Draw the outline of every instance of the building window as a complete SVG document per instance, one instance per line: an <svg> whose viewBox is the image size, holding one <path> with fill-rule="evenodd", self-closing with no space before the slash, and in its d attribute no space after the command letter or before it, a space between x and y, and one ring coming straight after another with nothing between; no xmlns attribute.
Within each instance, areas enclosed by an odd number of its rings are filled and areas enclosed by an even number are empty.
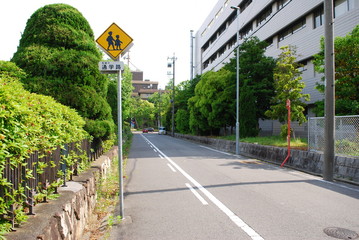
<svg viewBox="0 0 359 240"><path fill-rule="evenodd" d="M259 27L257 26L261 25L268 19L272 12L272 8L271 6L268 8L263 12L262 12L256 20L256 26Z"/></svg>
<svg viewBox="0 0 359 240"><path fill-rule="evenodd" d="M359 6L359 0L335 0L334 5L334 17L338 17L353 9L357 6Z"/></svg>
<svg viewBox="0 0 359 240"><path fill-rule="evenodd" d="M273 37L271 37L265 40L265 41L267 44L266 49L272 46L273 46Z"/></svg>
<svg viewBox="0 0 359 240"><path fill-rule="evenodd" d="M228 44L226 44L228 49L231 49L234 45L235 47L236 41L236 35L235 35L226 43Z"/></svg>
<svg viewBox="0 0 359 240"><path fill-rule="evenodd" d="M209 60L208 60L204 62L203 65L203 69L206 69L207 68L209 64Z"/></svg>
<svg viewBox="0 0 359 240"><path fill-rule="evenodd" d="M215 33L209 40L209 41L210 46L213 42L214 43L217 38L217 34Z"/></svg>
<svg viewBox="0 0 359 240"><path fill-rule="evenodd" d="M218 51L218 57L221 57L224 53L226 50L226 46L221 47Z"/></svg>
<svg viewBox="0 0 359 240"><path fill-rule="evenodd" d="M317 9L314 13L314 28L318 28L318 27L323 25L324 21L324 10L322 6L321 8Z"/></svg>
<svg viewBox="0 0 359 240"><path fill-rule="evenodd" d="M208 49L209 45L209 41L205 43L202 47L202 52L206 51Z"/></svg>
<svg viewBox="0 0 359 240"><path fill-rule="evenodd" d="M239 5L240 11L241 14L252 2L252 0L245 0L244 2Z"/></svg>
<svg viewBox="0 0 359 240"><path fill-rule="evenodd" d="M210 57L209 62L212 63L217 59L217 52L216 52Z"/></svg>
<svg viewBox="0 0 359 240"><path fill-rule="evenodd" d="M299 21L285 29L280 33L279 34L279 41L283 41L286 38L292 35L302 29L306 26L306 19L304 18Z"/></svg>
<svg viewBox="0 0 359 240"><path fill-rule="evenodd" d="M359 5L359 0L349 0L348 3L348 5L349 11L353 9L358 7Z"/></svg>
<svg viewBox="0 0 359 240"><path fill-rule="evenodd" d="M277 3L277 10L278 10L282 9L285 5L289 3L290 0L279 0Z"/></svg>
<svg viewBox="0 0 359 240"><path fill-rule="evenodd" d="M225 23L221 25L217 32L219 37L226 29L226 23Z"/></svg>
<svg viewBox="0 0 359 240"><path fill-rule="evenodd" d="M239 38L242 39L248 36L252 31L252 23L247 24L244 28L243 27L239 34L240 35Z"/></svg>
<svg viewBox="0 0 359 240"><path fill-rule="evenodd" d="M307 60L304 60L299 62L295 65L297 65L297 69L301 72L303 72L307 70L307 66L308 62Z"/></svg>
<svg viewBox="0 0 359 240"><path fill-rule="evenodd" d="M236 12L238 11L233 11L233 13L228 17L226 22L228 23L228 27L236 18Z"/></svg>
<svg viewBox="0 0 359 240"><path fill-rule="evenodd" d="M334 16L337 17L338 17L342 15L346 12L348 11L348 1L346 0L337 0L335 1Z"/></svg>

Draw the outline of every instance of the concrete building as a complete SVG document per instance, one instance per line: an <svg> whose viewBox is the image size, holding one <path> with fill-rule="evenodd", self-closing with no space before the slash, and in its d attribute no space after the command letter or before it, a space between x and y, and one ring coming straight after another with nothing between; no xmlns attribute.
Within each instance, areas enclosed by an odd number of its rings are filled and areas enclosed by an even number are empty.
<svg viewBox="0 0 359 240"><path fill-rule="evenodd" d="M237 25L236 10L231 9L231 5L240 7L239 26L240 44L245 37L256 36L261 40L265 40L270 44L266 50L266 55L271 56L276 58L280 53L280 46L293 45L297 47L298 61L304 65L302 77L306 85L304 92L311 94L310 104L322 99L324 96L315 89L316 82L320 81L321 76L315 73L313 64L312 63L313 55L319 52L320 46L320 38L324 35L324 31L323 20L324 22L323 0L219 0L218 2L195 35L195 62L194 64L195 74L201 74L207 71L212 70L216 71L220 69L224 63L234 56L234 50L236 46L236 33ZM334 0L335 10L335 18L334 31L336 36L344 36L353 30L354 27L359 24L359 0Z"/></svg>
<svg viewBox="0 0 359 240"><path fill-rule="evenodd" d="M141 71L132 71L133 78L132 81L132 85L134 88L132 95L133 97L138 96L142 99L145 100L146 100L154 93L159 91L158 88L158 82L156 81L143 80L143 72Z"/></svg>
<svg viewBox="0 0 359 240"><path fill-rule="evenodd" d="M297 47L298 61L304 65L302 72L302 77L306 86L303 92L310 94L308 117L314 116L310 109L316 101L324 99L324 95L318 92L315 88L317 82L319 82L322 76L314 71L314 66L312 62L314 54L318 53L320 49L320 40L324 33L324 0L219 0L196 33L195 37L194 64L194 71L195 75L204 73L211 70L218 71L229 59L234 57L234 52L236 45L237 18L236 16L237 10L232 9L231 6L235 6L240 8L239 22L239 36L241 45L245 37L256 36L261 40L267 41L269 45L266 50L266 55L277 58L280 53L280 47L288 45L293 45ZM355 26L359 24L359 0L334 0L334 12L335 17L334 30L335 36L344 36L351 32ZM264 132L266 131L270 134L276 134L279 132L280 124L273 121L261 121L260 126ZM302 128L302 136L306 134L306 124Z"/></svg>

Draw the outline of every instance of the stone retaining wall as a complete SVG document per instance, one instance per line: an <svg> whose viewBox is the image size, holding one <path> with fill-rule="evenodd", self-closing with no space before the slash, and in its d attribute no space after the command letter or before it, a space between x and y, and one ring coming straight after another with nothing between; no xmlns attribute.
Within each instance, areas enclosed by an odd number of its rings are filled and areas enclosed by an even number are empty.
<svg viewBox="0 0 359 240"><path fill-rule="evenodd" d="M278 164L281 164L287 155L287 148L260 145L240 142L239 150L241 155L250 157ZM298 150L292 149L291 152L291 156L286 164L288 166L312 173L322 175L324 157L322 153L316 152ZM334 171L335 177L359 183L359 158L340 156L336 156L334 162ZM216 149L227 152L235 153L235 141L224 140L212 138L179 134L175 133L175 137L182 138L211 146Z"/></svg>
<svg viewBox="0 0 359 240"><path fill-rule="evenodd" d="M96 185L98 178L105 176L108 168L111 166L111 161L117 154L117 146L110 151L91 164L91 168L77 176L73 177L73 181L66 182L67 187L60 187L58 190L60 197L55 200L49 200L48 203L43 203L36 205L34 209L35 215L29 217L28 221L12 232L6 235L6 239L11 240L77 240L82 239L82 236L92 214L96 204Z"/></svg>

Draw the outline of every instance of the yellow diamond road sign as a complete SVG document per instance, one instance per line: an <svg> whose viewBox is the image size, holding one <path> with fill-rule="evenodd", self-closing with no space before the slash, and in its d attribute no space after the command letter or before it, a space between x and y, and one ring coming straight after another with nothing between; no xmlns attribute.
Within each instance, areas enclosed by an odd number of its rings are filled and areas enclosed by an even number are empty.
<svg viewBox="0 0 359 240"><path fill-rule="evenodd" d="M116 60L121 53L130 45L133 40L132 38L117 25L113 22L106 30L96 41L103 50L114 60Z"/></svg>

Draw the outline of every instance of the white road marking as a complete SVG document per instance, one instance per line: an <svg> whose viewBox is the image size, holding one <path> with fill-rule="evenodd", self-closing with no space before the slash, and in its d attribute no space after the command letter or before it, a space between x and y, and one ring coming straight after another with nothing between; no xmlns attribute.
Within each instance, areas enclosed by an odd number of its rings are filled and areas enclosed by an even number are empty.
<svg viewBox="0 0 359 240"><path fill-rule="evenodd" d="M190 189L192 193L196 196L203 205L208 205L208 202L194 189L190 184L186 183L185 185Z"/></svg>
<svg viewBox="0 0 359 240"><path fill-rule="evenodd" d="M167 156L152 143L145 137L142 135L143 139L144 138L161 154L180 172L181 172L184 177L185 177L205 195L223 212L239 227L249 236L254 240L264 240L260 235L235 214L206 189L204 187L188 174L178 165L172 160Z"/></svg>
<svg viewBox="0 0 359 240"><path fill-rule="evenodd" d="M176 170L171 164L167 163L168 167L174 172L178 172Z"/></svg>
<svg viewBox="0 0 359 240"><path fill-rule="evenodd" d="M162 160L163 159L165 158L163 156L159 154L159 156Z"/></svg>
<svg viewBox="0 0 359 240"><path fill-rule="evenodd" d="M201 147L206 149L211 150L215 152L221 153L226 155L233 156L237 156L237 155L221 151L211 148L204 146L198 145Z"/></svg>

